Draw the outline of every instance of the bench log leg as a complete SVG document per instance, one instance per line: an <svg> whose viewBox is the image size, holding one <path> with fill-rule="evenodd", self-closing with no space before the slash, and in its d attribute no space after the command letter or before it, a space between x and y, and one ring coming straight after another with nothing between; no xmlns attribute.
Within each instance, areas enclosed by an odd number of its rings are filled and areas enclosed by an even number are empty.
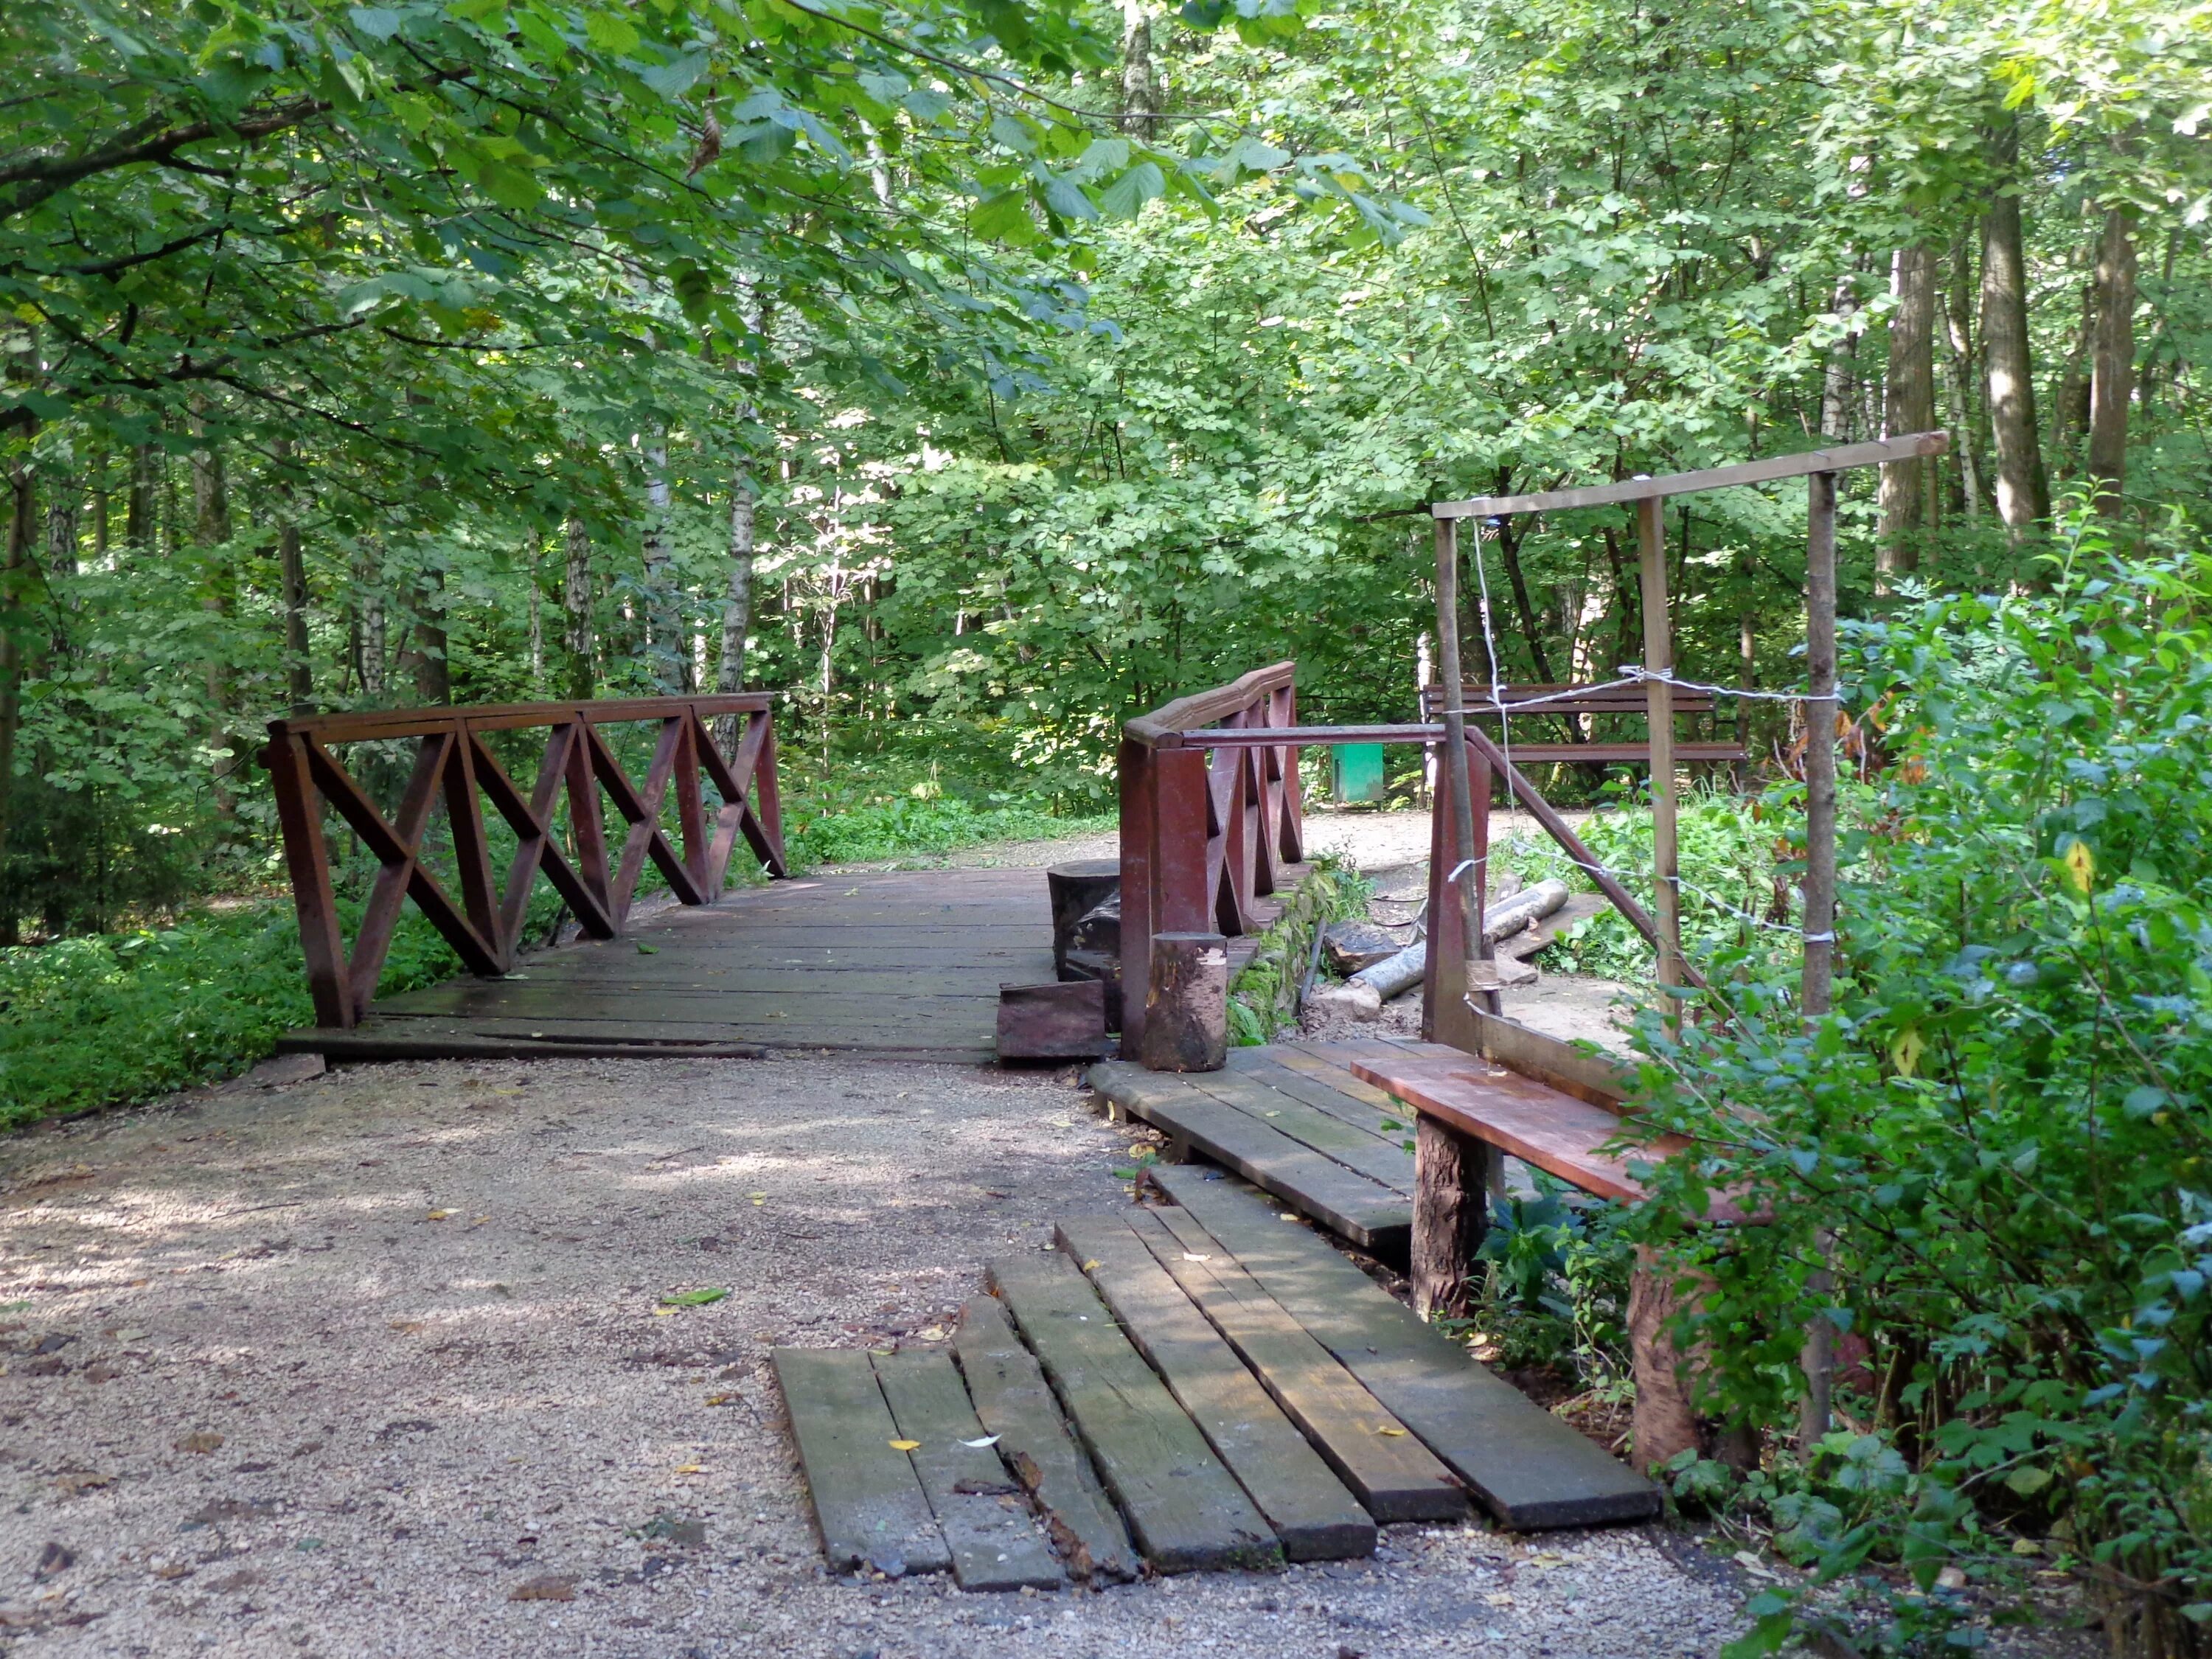
<svg viewBox="0 0 2212 1659"><path fill-rule="evenodd" d="M1673 1274L1648 1247L1639 1247L1632 1275L1627 1318L1635 1394L1632 1420L1634 1467L1645 1473L1700 1443L1698 1423L1689 1396L1690 1368L1678 1353L1668 1328L1680 1304Z"/></svg>
<svg viewBox="0 0 2212 1659"><path fill-rule="evenodd" d="M1411 1279L1415 1310L1424 1318L1464 1316L1468 1307L1467 1285L1487 1226L1487 1194L1502 1173L1497 1148L1423 1115L1416 1119L1414 1214L1411 1245Z"/></svg>

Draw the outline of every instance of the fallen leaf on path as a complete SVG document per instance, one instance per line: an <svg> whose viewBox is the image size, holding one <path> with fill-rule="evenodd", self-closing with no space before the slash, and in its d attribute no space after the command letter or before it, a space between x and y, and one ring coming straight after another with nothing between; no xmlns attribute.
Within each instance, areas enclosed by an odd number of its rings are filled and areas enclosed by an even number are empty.
<svg viewBox="0 0 2212 1659"><path fill-rule="evenodd" d="M427 1213L424 1220L434 1222L445 1220L451 1218L455 1212L449 1209L434 1209Z"/></svg>
<svg viewBox="0 0 2212 1659"><path fill-rule="evenodd" d="M687 1291L664 1295L661 1298L662 1305L671 1308L679 1308L708 1305L726 1297L731 1293L724 1288L705 1288Z"/></svg>
<svg viewBox="0 0 2212 1659"><path fill-rule="evenodd" d="M225 1442L225 1437L220 1433L210 1431L199 1431L188 1434L174 1443L174 1449L197 1455L210 1454L220 1449Z"/></svg>
<svg viewBox="0 0 2212 1659"><path fill-rule="evenodd" d="M887 1443L890 1448L902 1451L910 1451L918 1448L921 1443L918 1440L902 1439L892 1439Z"/></svg>
<svg viewBox="0 0 2212 1659"><path fill-rule="evenodd" d="M66 1496L73 1496L83 1491L111 1486L115 1479L112 1475L86 1471L73 1471L57 1476L55 1485Z"/></svg>
<svg viewBox="0 0 2212 1659"><path fill-rule="evenodd" d="M1515 1605L1514 1596L1510 1592L1492 1592L1487 1594L1485 1598L1486 1604L1494 1607L1511 1607Z"/></svg>
<svg viewBox="0 0 2212 1659"><path fill-rule="evenodd" d="M695 1463L688 1463L676 1467L674 1473L679 1475L696 1475L707 1472L704 1466Z"/></svg>
<svg viewBox="0 0 2212 1659"><path fill-rule="evenodd" d="M1210 1254L1194 1253L1186 1251L1182 1255L1183 1259L1188 1261L1203 1263L1211 1260Z"/></svg>
<svg viewBox="0 0 2212 1659"><path fill-rule="evenodd" d="M996 1444L1000 1437L994 1434L976 1439L963 1440L962 1444L971 1449L983 1449Z"/></svg>
<svg viewBox="0 0 2212 1659"><path fill-rule="evenodd" d="M541 1576L526 1580L512 1590L507 1599L512 1601L572 1601L575 1599L574 1579L553 1576Z"/></svg>
<svg viewBox="0 0 2212 1659"><path fill-rule="evenodd" d="M412 1334L418 1333L425 1328L426 1322L421 1321L389 1321L389 1328L398 1333Z"/></svg>
<svg viewBox="0 0 2212 1659"><path fill-rule="evenodd" d="M640 942L636 946L639 954L659 954L659 947L651 945Z"/></svg>
<svg viewBox="0 0 2212 1659"><path fill-rule="evenodd" d="M1378 1429L1377 1432L1383 1436L1392 1437L1404 1437L1408 1431L1401 1427L1384 1426Z"/></svg>

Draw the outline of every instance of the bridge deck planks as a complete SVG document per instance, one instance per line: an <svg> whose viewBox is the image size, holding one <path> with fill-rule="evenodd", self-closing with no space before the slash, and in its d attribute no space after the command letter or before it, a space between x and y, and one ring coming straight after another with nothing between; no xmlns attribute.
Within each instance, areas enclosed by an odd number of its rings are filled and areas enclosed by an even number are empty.
<svg viewBox="0 0 2212 1659"><path fill-rule="evenodd" d="M1658 1494L1648 1482L1488 1370L1382 1289L1325 1240L1283 1220L1270 1202L1243 1184L1194 1166L1154 1168L1148 1176L1454 1473L1501 1522L1517 1528L1537 1528L1648 1518L1659 1511Z"/></svg>
<svg viewBox="0 0 2212 1659"><path fill-rule="evenodd" d="M894 1577L910 1571L943 1571L951 1559L910 1459L890 1443L901 1437L866 1353L856 1351L776 1348L771 1352L772 1364L787 1404L830 1566L840 1573L869 1566Z"/></svg>
<svg viewBox="0 0 2212 1659"><path fill-rule="evenodd" d="M380 1001L353 1030L304 1030L286 1034L280 1052L317 1052L350 1061L397 1059L688 1055L714 1057L823 1049L896 1059L981 1063L993 1060L999 987L1052 980L1050 910L1043 870L982 869L836 876L737 890L711 907L672 907L635 921L623 938L564 945L526 957L508 979L461 978Z"/></svg>

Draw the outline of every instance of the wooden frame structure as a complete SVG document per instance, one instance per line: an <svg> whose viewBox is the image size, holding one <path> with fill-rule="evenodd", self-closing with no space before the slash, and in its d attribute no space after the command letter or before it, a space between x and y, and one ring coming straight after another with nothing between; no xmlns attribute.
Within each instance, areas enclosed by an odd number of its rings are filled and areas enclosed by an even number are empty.
<svg viewBox="0 0 2212 1659"><path fill-rule="evenodd" d="M1253 672L1226 685L1181 699L1125 724L1119 755L1123 1051L1136 1054L1141 1041L1155 934L1218 933L1230 938L1256 930L1254 898L1274 892L1279 869L1304 860L1294 664L1286 660ZM1270 733L1267 742L1243 742L1254 731Z"/></svg>
<svg viewBox="0 0 2212 1659"><path fill-rule="evenodd" d="M770 701L765 692L707 696L545 702L294 717L269 722L270 742L258 757L271 775L317 1022L323 1028L353 1029L372 1005L403 900L411 898L475 975L498 977L514 969L535 878L543 871L590 938L618 936L649 858L681 903L700 906L718 898L739 835L773 876L786 875ZM325 804L337 813L381 865L350 951L340 929L322 814ZM338 743L417 739L411 775L388 819L331 751ZM489 732L541 727L549 733L535 781L526 794L483 741ZM604 725L658 720L659 740L643 784L632 783L599 728ZM441 805L451 829L457 866L458 900L422 862L422 843ZM519 838L503 883L495 880L484 813L486 799ZM709 722L724 717L743 721L734 755L721 754ZM628 827L618 848L609 842L601 792ZM681 850L661 828L661 811L673 790ZM565 792L571 845L562 846L555 816ZM702 774L723 802L709 817Z"/></svg>

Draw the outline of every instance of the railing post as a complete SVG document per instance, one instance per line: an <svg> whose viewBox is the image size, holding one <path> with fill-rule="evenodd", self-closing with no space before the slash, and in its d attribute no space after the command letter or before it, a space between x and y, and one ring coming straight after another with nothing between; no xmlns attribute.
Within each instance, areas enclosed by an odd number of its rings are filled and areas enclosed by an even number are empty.
<svg viewBox="0 0 2212 1659"><path fill-rule="evenodd" d="M318 1025L348 1030L358 1022L346 988L345 957L321 820L321 799L309 770L305 739L289 733L281 720L270 723L270 742L260 757L270 771L295 901L312 1001Z"/></svg>
<svg viewBox="0 0 2212 1659"><path fill-rule="evenodd" d="M1120 942L1121 957L1123 1054L1134 1056L1141 1036L1144 1002L1148 982L1152 933L1152 875L1157 848L1157 825L1153 799L1152 749L1127 736L1121 740L1117 759L1120 878Z"/></svg>

